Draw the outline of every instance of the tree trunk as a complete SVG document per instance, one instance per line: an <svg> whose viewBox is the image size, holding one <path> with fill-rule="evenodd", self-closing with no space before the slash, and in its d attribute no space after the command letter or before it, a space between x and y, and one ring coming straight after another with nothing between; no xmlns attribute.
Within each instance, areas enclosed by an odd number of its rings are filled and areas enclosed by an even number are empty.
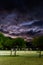
<svg viewBox="0 0 43 65"><path fill-rule="evenodd" d="M39 51L39 57L41 57L41 51Z"/></svg>
<svg viewBox="0 0 43 65"><path fill-rule="evenodd" d="M15 51L14 55L16 56L16 48Z"/></svg>
<svg viewBox="0 0 43 65"><path fill-rule="evenodd" d="M12 54L13 48L12 50L11 48L11 56Z"/></svg>

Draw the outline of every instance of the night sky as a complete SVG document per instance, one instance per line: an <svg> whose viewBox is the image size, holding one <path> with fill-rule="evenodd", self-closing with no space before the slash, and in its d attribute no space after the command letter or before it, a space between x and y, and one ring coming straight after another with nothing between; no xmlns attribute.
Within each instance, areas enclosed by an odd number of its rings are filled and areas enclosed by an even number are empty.
<svg viewBox="0 0 43 65"><path fill-rule="evenodd" d="M23 32L27 32L30 31L28 32L33 31L33 32L37 31L35 32L39 31L43 31L43 1L41 0L42 1L38 0L0 0L0 26L1 24L5 27L2 28L6 31L6 29L9 33L9 30L14 31L15 35L16 34ZM38 23L38 21L39 21L39 22ZM6 27L6 25L7 25L7 26ZM35 26L35 27L34 28L34 26ZM39 26L40 26L40 27L39 28ZM29 29L29 27L30 27L30 28Z"/></svg>
<svg viewBox="0 0 43 65"><path fill-rule="evenodd" d="M37 9L37 7L41 7L42 9L43 5L43 1L37 0L0 0L0 10L11 10L9 11L16 9L21 12L27 12L27 10L32 10L36 7Z"/></svg>
<svg viewBox="0 0 43 65"><path fill-rule="evenodd" d="M35 17L37 19L43 20L43 0L0 0L0 13L2 13L1 15L4 13L5 14L8 13L8 12L11 13L12 11L14 12L14 11L17 11L18 14L20 14L20 15L23 14L23 15L25 16L29 15L33 20ZM25 13L26 15L24 15ZM19 13L18 12L19 12ZM3 16L4 16L4 15ZM18 16L19 16L19 15Z"/></svg>

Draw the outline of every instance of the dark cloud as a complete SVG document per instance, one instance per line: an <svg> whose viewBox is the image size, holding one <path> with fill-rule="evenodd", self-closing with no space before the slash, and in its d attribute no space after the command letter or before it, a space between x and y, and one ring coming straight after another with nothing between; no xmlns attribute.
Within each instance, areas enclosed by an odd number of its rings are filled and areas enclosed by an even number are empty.
<svg viewBox="0 0 43 65"><path fill-rule="evenodd" d="M0 0L0 9L2 9L11 10L16 9L20 11L27 11L29 9L30 10L34 8L34 7L41 6L43 5L43 1L37 0Z"/></svg>

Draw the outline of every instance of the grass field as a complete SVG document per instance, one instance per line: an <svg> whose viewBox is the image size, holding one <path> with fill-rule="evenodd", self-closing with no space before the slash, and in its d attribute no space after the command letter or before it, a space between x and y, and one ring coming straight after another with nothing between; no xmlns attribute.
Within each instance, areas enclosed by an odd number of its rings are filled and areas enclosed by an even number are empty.
<svg viewBox="0 0 43 65"><path fill-rule="evenodd" d="M43 65L43 57L39 58L38 57L34 57L22 56L17 56L15 57L11 56L13 57L9 56L0 56L0 65Z"/></svg>
<svg viewBox="0 0 43 65"><path fill-rule="evenodd" d="M13 56L10 55L11 51L0 51L0 65L43 65L43 56L40 58L39 57L39 53L36 51L17 51L17 55L16 56L12 55ZM14 55L14 50L13 53ZM43 54L43 50L42 53ZM4 54L5 54L5 55L4 56Z"/></svg>

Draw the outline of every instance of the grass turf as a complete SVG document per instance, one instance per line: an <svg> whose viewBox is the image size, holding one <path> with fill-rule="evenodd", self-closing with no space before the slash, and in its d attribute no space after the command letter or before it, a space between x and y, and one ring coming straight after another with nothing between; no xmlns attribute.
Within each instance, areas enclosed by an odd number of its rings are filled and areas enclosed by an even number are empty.
<svg viewBox="0 0 43 65"><path fill-rule="evenodd" d="M0 65L43 65L43 57L40 58L36 57L23 56L14 56L16 57L12 56L0 56Z"/></svg>

